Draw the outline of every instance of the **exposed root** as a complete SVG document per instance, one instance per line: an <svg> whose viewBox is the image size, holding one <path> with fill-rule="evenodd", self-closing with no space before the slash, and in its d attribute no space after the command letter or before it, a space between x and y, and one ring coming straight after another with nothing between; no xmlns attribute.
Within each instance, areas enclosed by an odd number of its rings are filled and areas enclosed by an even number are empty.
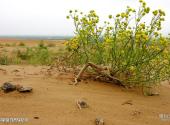
<svg viewBox="0 0 170 125"><path fill-rule="evenodd" d="M85 65L84 66L75 78L75 85L78 84L78 79L79 81L81 76L87 68L89 65L90 67L89 63Z"/></svg>
<svg viewBox="0 0 170 125"><path fill-rule="evenodd" d="M111 76L109 71L110 71L108 67L104 67L96 65L90 62L85 65L83 67L75 78L75 84L73 85L77 85L79 80L80 80L80 78L85 71L89 66L97 73L99 74L98 77L102 77L101 76L108 78L112 81L116 83L116 84L123 85L122 81L112 76Z"/></svg>

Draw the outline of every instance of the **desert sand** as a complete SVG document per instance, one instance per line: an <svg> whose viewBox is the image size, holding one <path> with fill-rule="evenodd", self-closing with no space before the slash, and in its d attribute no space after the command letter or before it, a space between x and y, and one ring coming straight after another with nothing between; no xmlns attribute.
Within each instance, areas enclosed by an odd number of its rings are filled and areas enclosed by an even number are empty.
<svg viewBox="0 0 170 125"><path fill-rule="evenodd" d="M8 123L10 124L39 125L94 125L95 118L100 117L104 119L106 125L170 125L170 119L166 121L160 118L160 114L170 114L170 85L167 83L161 84L158 88L160 95L158 96L144 96L140 89L126 89L120 86L115 85L110 83L95 81L89 79L83 80L76 86L72 85L74 75L70 71L69 73L56 71L51 75L47 74L47 70L49 66L16 65L15 65L0 65L0 86L5 82L10 82L14 84L19 84L24 86L33 87L33 93L20 93L16 91L8 93L4 93L3 91L0 91L0 118L27 118L29 121L22 123ZM89 107L81 110L77 107L76 102L79 99L83 99L88 103ZM36 40L31 43L27 42L31 46L36 44ZM61 42L54 42L59 46L64 44ZM10 40L0 40L2 44ZM124 104L128 101L130 103ZM0 122L2 125L5 123Z"/></svg>

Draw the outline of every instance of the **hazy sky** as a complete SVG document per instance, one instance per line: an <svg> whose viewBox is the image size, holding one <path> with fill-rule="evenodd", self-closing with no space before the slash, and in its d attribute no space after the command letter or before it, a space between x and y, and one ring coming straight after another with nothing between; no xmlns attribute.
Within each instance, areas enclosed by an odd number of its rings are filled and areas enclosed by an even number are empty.
<svg viewBox="0 0 170 125"><path fill-rule="evenodd" d="M109 14L113 14L113 15L124 10L127 5L134 7L138 7L138 0L0 0L0 35L72 35L74 27L71 21L66 19L66 15L67 15L69 10L72 9L76 9L80 10L84 12L87 12L92 9L96 10L96 11L101 18L102 21L106 20ZM168 0L145 0L152 9L163 9L166 13L166 20L164 23L164 28L163 33L167 35L169 31L170 33L170 9L169 4L170 6L170 1Z"/></svg>

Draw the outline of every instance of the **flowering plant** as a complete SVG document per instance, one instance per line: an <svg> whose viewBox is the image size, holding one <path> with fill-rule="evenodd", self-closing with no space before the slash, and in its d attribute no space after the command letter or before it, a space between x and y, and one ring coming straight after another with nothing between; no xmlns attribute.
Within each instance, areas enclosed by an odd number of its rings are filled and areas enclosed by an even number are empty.
<svg viewBox="0 0 170 125"><path fill-rule="evenodd" d="M152 16L151 21L147 25L143 20L146 15L150 13L150 9L143 0L139 0L140 6L138 11L128 6L124 12L120 13L115 16L109 14L109 21L105 21L103 26L99 26L99 17L93 9L87 15L77 11L78 10L72 11L71 9L69 16L66 18L72 18L74 22L75 28L75 37L66 43L67 49L68 51L73 53L72 60L75 65L85 64L88 62L92 62L99 65L110 66L110 75L122 80L124 85L129 86L150 86L158 83L163 80L169 79L170 73L170 58L169 56L170 52L168 48L169 43L167 38L166 38L160 33L161 25L164 20L165 12L159 9L152 12Z"/></svg>

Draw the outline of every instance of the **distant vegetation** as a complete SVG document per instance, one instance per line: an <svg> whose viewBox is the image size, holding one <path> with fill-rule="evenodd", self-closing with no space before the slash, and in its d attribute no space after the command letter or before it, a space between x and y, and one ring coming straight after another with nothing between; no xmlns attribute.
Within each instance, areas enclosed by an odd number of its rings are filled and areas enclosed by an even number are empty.
<svg viewBox="0 0 170 125"><path fill-rule="evenodd" d="M25 64L42 65L49 65L53 62L56 55L55 52L50 51L48 48L49 47L54 47L55 45L56 44L45 45L42 40L38 45L39 46L33 47L27 47L24 42L21 42L17 45L20 47L25 47L21 49L16 50L18 51L13 51L12 54L7 54L8 52L7 48L6 50L5 48L0 56L0 64L2 65L19 64ZM12 46L12 44L8 44L8 46ZM7 46L6 43L5 45L1 45L3 46Z"/></svg>

